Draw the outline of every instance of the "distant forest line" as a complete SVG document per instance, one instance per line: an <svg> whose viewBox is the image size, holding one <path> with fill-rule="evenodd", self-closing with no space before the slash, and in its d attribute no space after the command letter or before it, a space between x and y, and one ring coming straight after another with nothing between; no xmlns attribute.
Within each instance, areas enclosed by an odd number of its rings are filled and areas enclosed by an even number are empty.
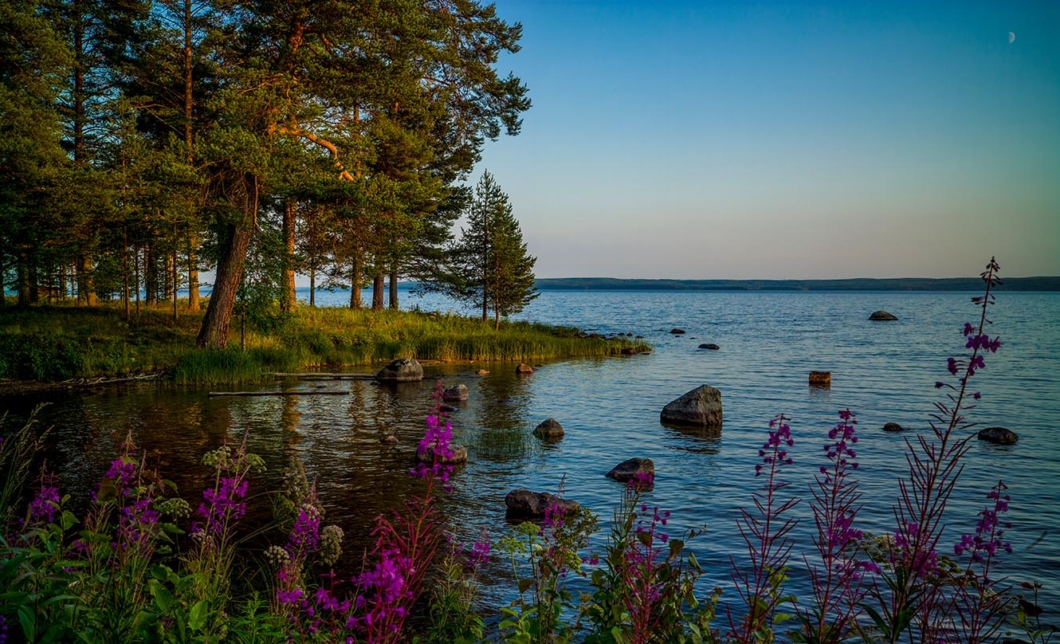
<svg viewBox="0 0 1060 644"><path fill-rule="evenodd" d="M980 291L984 287L980 278L872 278L793 280L698 280L591 278L542 278L535 281L539 290L649 290L672 291L936 291ZM1060 276L1006 278L999 290L1006 291L1060 291Z"/></svg>

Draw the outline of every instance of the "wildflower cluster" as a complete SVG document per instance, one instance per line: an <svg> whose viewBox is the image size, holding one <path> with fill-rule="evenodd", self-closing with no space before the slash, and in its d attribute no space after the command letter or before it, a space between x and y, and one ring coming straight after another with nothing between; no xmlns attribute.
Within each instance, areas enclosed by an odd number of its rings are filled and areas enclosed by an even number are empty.
<svg viewBox="0 0 1060 644"><path fill-rule="evenodd" d="M426 433L417 445L417 454L420 461L410 473L413 477L422 479L431 478L444 482L448 481L453 467L445 463L453 457L453 451L450 445L452 437L452 424L444 418L444 413L439 408L438 413L428 415L426 419Z"/></svg>
<svg viewBox="0 0 1060 644"><path fill-rule="evenodd" d="M959 556L969 553L973 562L984 562L986 558L993 557L1000 550L1008 553L1012 552L1011 544L1003 540L1004 529L1011 527L1008 523L1001 522L999 517L1009 510L1010 495L1002 493L1008 488L1000 480L988 494L987 498L994 502L993 507L986 507L981 511L974 535L970 534L964 534L959 542L954 547L955 554Z"/></svg>
<svg viewBox="0 0 1060 644"><path fill-rule="evenodd" d="M29 524L49 524L55 522L56 518L61 511L60 504L61 499L55 475L44 473L41 478L37 492L29 506Z"/></svg>
<svg viewBox="0 0 1060 644"><path fill-rule="evenodd" d="M767 465L774 467L781 465L789 465L793 463L793 459L789 455L785 447L790 447L794 445L794 441L791 436L790 427L786 422L791 419L781 414L770 420L769 425L770 429L767 440L759 450L759 457L762 458L762 463L758 464L755 469L756 476L761 475L763 468Z"/></svg>

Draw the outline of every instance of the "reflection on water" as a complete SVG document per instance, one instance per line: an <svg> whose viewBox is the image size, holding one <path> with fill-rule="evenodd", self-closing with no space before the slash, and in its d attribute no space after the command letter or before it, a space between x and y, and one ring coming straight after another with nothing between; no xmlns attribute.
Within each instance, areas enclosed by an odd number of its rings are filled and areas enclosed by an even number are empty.
<svg viewBox="0 0 1060 644"><path fill-rule="evenodd" d="M328 382L324 388L348 391L346 396L311 396L321 383L290 381L260 387L307 393L280 397L208 397L206 391L149 384L0 401L18 423L41 398L51 401L42 421L54 426L47 463L82 507L127 434L160 460L163 472L195 506L208 474L198 462L203 453L248 434L250 450L262 456L270 470L255 481L258 521L267 522L270 493L280 489L283 469L296 459L317 484L327 521L339 523L347 534L347 564L354 565L368 545L373 516L393 508L423 485L407 477L436 380L469 386L471 398L451 412L455 441L468 447L470 462L453 474L454 491L442 501L447 524L464 539L477 538L483 528L496 537L505 530L503 497L515 487L554 492L563 481L566 495L598 511L605 524L623 489L603 474L631 456L653 459L658 477L647 501L673 511L672 532L707 526L708 534L690 546L709 571L706 584L728 585L728 559L742 550L733 522L757 484L753 471L769 418L782 411L792 417L794 465L786 470L795 490L805 490L821 462L821 447L840 407L858 412L864 529L889 532L897 478L905 473L904 439L927 431L927 417L937 396L932 383L945 376L945 357L961 351L960 329L971 310L964 294L876 294L544 293L530 311L541 318L601 331L643 334L657 348L650 356L550 363L528 377L516 377L513 364L493 364L487 376L474 375L480 365L430 366L424 382L382 386L363 380ZM1060 470L1053 420L1060 415L1059 295L1001 294L993 318L1006 343L976 378L983 399L969 417L984 424L1009 426L1022 437L1017 445L1003 448L974 443L952 503L947 543L972 530L990 486L1003 477L1013 498L1008 537L1017 551L1003 562L1003 572L1018 581L1035 577L1047 582L1042 603L1060 604L1060 542L1050 535L1060 523L1060 498L1053 483ZM660 425L659 412L665 404L702 383L723 391L726 421L721 432ZM563 441L549 444L532 436L533 427L552 416L566 428ZM696 351L697 342L667 334L676 325L722 346L718 352ZM813 520L804 502L794 511L803 521L793 534L807 544ZM831 389L807 387L809 370L832 371ZM900 323L868 324L867 313L882 308L897 313ZM879 429L892 420L909 429L902 436L887 434ZM396 446L379 443L387 433L398 437Z"/></svg>

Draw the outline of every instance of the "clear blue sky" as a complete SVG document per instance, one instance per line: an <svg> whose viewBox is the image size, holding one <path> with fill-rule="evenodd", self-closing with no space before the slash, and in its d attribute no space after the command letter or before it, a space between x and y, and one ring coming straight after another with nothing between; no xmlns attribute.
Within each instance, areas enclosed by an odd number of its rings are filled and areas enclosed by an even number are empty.
<svg viewBox="0 0 1060 644"><path fill-rule="evenodd" d="M487 168L510 196L541 277L588 276L698 278L951 277L973 275L994 254L1008 276L1060 275L1060 2L741 2L497 0L498 13L506 20L524 24L522 51L500 62L528 85L534 105L525 116L522 135L488 144L477 172Z"/></svg>

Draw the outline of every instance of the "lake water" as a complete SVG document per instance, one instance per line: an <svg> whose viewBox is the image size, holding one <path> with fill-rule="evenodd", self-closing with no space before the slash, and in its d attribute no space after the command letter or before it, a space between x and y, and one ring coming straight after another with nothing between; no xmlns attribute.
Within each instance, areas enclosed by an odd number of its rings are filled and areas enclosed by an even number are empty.
<svg viewBox="0 0 1060 644"><path fill-rule="evenodd" d="M708 572L704 587L729 586L730 555L741 562L743 549L734 521L759 484L753 473L770 418L782 412L791 417L795 463L784 474L803 501L794 512L803 519L795 534L803 547L810 546L809 482L823 461L823 445L840 409L851 408L859 417L859 477L864 497L860 528L880 533L894 531L891 510L905 467L905 437L927 432L932 403L942 397L932 384L947 379L946 357L964 353L961 327L978 316L966 293L844 293L544 291L521 317L606 333L642 334L656 349L648 356L548 363L528 377L517 378L510 363L428 366L425 382L384 388L362 380L331 383L293 382L260 387L308 390L320 386L350 390L350 395L259 398L208 398L206 390L152 385L50 395L44 419L54 427L49 465L67 488L83 500L129 431L143 448L158 454L164 470L193 502L206 474L197 462L202 453L249 431L251 449L265 458L270 472L257 481L259 517L269 508L264 493L278 489L281 470L297 458L318 481L327 521L339 523L346 531L348 560L359 561L373 517L417 488L405 474L420 435L434 380L468 385L472 398L452 415L456 442L467 445L471 461L453 475L454 491L444 501L447 525L463 539L475 539L484 528L496 539L507 529L503 499L511 488L557 491L596 510L606 522L622 494L622 486L603 476L612 466L633 456L653 459L658 475L647 502L672 511L671 535L693 526L707 531L690 544ZM1004 344L972 382L984 397L967 416L981 427L1003 425L1020 434L1019 444L1007 448L973 442L947 516L946 545L971 532L991 486L1003 478L1013 499L1006 536L1016 550L1003 558L1002 571L1015 581L1044 581L1043 605L1050 610L1060 606L1060 451L1056 445L1060 398L1060 293L1000 293L990 315ZM660 425L658 412L668 402L703 383L722 391L725 421L719 437ZM552 416L567 429L563 441L547 445L529 435L534 426ZM831 389L809 388L806 377L812 369L832 372ZM18 419L40 398L0 399ZM439 299L413 300L403 293L403 305L447 309L451 305ZM899 316L898 322L869 323L868 314L880 308ZM318 303L349 301L342 292L318 295ZM908 428L904 435L881 432L888 421ZM401 443L389 448L378 441L386 433L396 433ZM799 592L806 578L796 570L791 583ZM697 349L704 341L720 345L718 352ZM683 337L669 334L673 326L687 330ZM593 540L597 548L604 546L603 532Z"/></svg>

